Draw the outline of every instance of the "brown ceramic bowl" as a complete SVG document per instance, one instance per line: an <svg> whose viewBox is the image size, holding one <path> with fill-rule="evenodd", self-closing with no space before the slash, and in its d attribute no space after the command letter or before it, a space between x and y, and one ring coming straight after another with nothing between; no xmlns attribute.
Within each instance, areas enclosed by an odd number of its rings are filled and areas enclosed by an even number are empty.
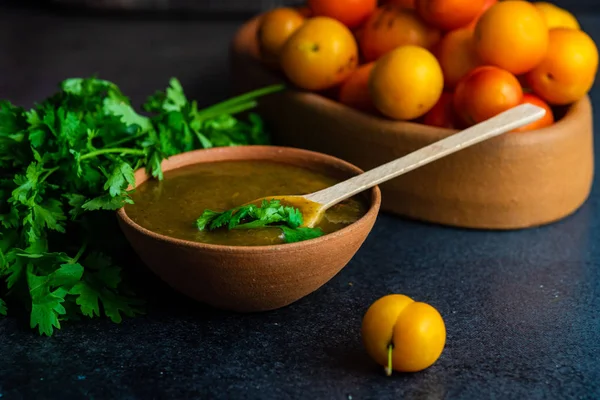
<svg viewBox="0 0 600 400"><path fill-rule="evenodd" d="M370 206L366 214L356 222L340 230L318 238L296 243L267 246L231 246L207 244L177 239L158 234L141 227L128 217L124 207L117 212L120 226L129 242L145 264L157 275L173 288L192 298L219 308L242 312L264 311L283 307L313 292L326 283L344 267L358 250L371 230L378 214L381 201L380 189L376 187L363 194ZM286 163L315 170L341 180L362 173L360 169L346 162L328 155L298 149L270 146L243 146L216 148L189 152L174 156L162 163L164 172L195 164L231 160L266 160ZM150 178L143 169L137 171L135 176L137 186Z"/></svg>
<svg viewBox="0 0 600 400"><path fill-rule="evenodd" d="M560 121L544 129L520 133L509 133L461 151L381 185L383 196L382 210L420 220L462 227L489 229L511 229L537 226L558 220L572 213L582 205L590 193L594 170L592 110L589 98L585 98L562 111ZM321 95L291 88L285 91L261 99L259 111L271 128L275 144L304 148L336 156L367 170L399 157L450 135L456 131L407 122L399 122L359 112ZM258 19L255 18L242 26L233 40L231 52L234 81L239 92L265 85L284 81L280 74L264 67L259 60L256 34Z"/></svg>

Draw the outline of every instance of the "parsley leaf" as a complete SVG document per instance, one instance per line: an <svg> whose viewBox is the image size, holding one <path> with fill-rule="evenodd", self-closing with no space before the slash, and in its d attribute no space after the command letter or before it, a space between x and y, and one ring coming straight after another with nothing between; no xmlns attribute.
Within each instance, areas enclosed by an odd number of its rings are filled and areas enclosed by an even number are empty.
<svg viewBox="0 0 600 400"><path fill-rule="evenodd" d="M64 234L65 229L62 223L66 218L61 208L62 203L57 199L50 199L41 204L33 204L33 214L37 224L49 229L55 230Z"/></svg>
<svg viewBox="0 0 600 400"><path fill-rule="evenodd" d="M86 202L87 199L86 196L76 193L67 193L62 196L68 200L68 205L72 207L69 213L72 219L76 218L84 211L83 206Z"/></svg>
<svg viewBox="0 0 600 400"><path fill-rule="evenodd" d="M112 264L110 258L98 253L92 253L82 262L90 270L85 275L84 279L74 285L69 294L77 296L75 301L84 316L92 317L100 315L100 305L101 303L105 314L114 322L121 322L122 318L121 313L127 316L133 316L141 311L136 307L140 305L139 301L118 295L116 291L121 281L120 272L120 268Z"/></svg>
<svg viewBox="0 0 600 400"><path fill-rule="evenodd" d="M0 224L6 229L16 228L18 226L19 222L19 213L16 207L11 207L9 212L5 214L0 214Z"/></svg>
<svg viewBox="0 0 600 400"><path fill-rule="evenodd" d="M9 102L5 100L0 100L0 137L12 137L12 139L18 141L23 140L21 135L13 136L24 129L24 124L25 120L22 109L13 105Z"/></svg>
<svg viewBox="0 0 600 400"><path fill-rule="evenodd" d="M8 311L6 305L5 301L0 298L0 315L6 316Z"/></svg>
<svg viewBox="0 0 600 400"><path fill-rule="evenodd" d="M303 222L302 212L297 208L282 205L280 200L263 200L260 206L250 204L221 212L217 212L212 210L204 210L202 214L196 221L196 225L199 230L214 230L225 226L229 229L256 229L270 226L282 229L285 242L289 243L312 239L323 235L321 228L312 228L300 227Z"/></svg>
<svg viewBox="0 0 600 400"><path fill-rule="evenodd" d="M166 111L180 111L188 102L184 93L181 85L179 81L175 78L170 79L170 84L166 91L166 96L165 101L162 108Z"/></svg>
<svg viewBox="0 0 600 400"><path fill-rule="evenodd" d="M16 257L17 250L13 248L12 249L3 251L2 264L3 262L1 273L0 275L4 276L6 280L6 285L7 289L11 289L20 279L24 270L25 266L24 259Z"/></svg>
<svg viewBox="0 0 600 400"><path fill-rule="evenodd" d="M205 210L201 216L197 219L196 223L198 230L202 231L203 230L221 213L210 210Z"/></svg>
<svg viewBox="0 0 600 400"><path fill-rule="evenodd" d="M286 226L279 227L282 229L287 243L297 242L311 239L319 237L323 235L322 229L318 228L295 228L293 229Z"/></svg>
<svg viewBox="0 0 600 400"><path fill-rule="evenodd" d="M126 103L113 98L105 98L103 104L104 113L120 118L121 122L127 125L136 125L144 132L146 132L153 128L149 119L138 114L134 110L130 105Z"/></svg>
<svg viewBox="0 0 600 400"><path fill-rule="evenodd" d="M34 161L30 163L26 170L25 175L15 175L13 182L18 186L12 191L12 202L17 203L26 204L31 195L31 191L36 189L39 179L44 171L42 165Z"/></svg>
<svg viewBox="0 0 600 400"><path fill-rule="evenodd" d="M91 283L87 280L75 284L69 293L77 296L76 304L80 306L82 314L89 317L100 316L100 311L99 304L101 301L105 315L109 317L114 322L119 324L122 320L121 313L132 318L136 314L140 314L140 310L131 303L140 304L131 299L115 294L114 292L100 286L103 281L99 281L95 284Z"/></svg>
<svg viewBox="0 0 600 400"><path fill-rule="evenodd" d="M129 185L135 185L134 171L132 167L128 162L120 161L113 169L111 173L108 177L106 182L104 186L104 190L109 190L110 196L115 197L125 191Z"/></svg>
<svg viewBox="0 0 600 400"><path fill-rule="evenodd" d="M27 268L27 282L29 289L32 302L32 308L30 322L31 329L39 326L40 333L50 336L53 332L53 328L60 328L59 317L66 313L63 303L68 292L65 287L72 286L81 279L83 272L83 267L75 263L73 264L63 264L55 271L45 276L39 276L33 273L33 264L29 264Z"/></svg>
<svg viewBox="0 0 600 400"><path fill-rule="evenodd" d="M81 208L88 211L105 210L118 210L126 204L133 204L133 201L126 195L121 195L113 197L107 194L99 196L84 203Z"/></svg>

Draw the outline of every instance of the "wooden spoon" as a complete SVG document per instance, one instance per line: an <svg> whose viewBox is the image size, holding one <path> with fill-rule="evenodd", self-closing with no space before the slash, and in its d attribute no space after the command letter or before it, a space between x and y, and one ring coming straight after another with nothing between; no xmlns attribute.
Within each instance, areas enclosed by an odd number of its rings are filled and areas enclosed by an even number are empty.
<svg viewBox="0 0 600 400"><path fill-rule="evenodd" d="M510 109L487 120L415 151L407 155L324 189L310 194L266 197L254 201L251 203L259 203L263 200L279 200L283 203L299 208L303 215L303 227L314 227L320 220L326 210L336 204L361 192L455 152L491 138L529 124L543 117L546 111L542 108L526 103Z"/></svg>

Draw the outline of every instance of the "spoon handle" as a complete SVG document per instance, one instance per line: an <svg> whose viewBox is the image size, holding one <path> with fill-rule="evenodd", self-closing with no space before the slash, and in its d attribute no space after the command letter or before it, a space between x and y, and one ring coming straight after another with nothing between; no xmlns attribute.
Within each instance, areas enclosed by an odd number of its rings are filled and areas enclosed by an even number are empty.
<svg viewBox="0 0 600 400"><path fill-rule="evenodd" d="M515 107L499 114L483 122L424 147L396 160L387 163L325 189L303 196L310 200L321 204L325 209L358 193L408 172L462 149L536 121L544 116L546 111L542 108L527 103Z"/></svg>

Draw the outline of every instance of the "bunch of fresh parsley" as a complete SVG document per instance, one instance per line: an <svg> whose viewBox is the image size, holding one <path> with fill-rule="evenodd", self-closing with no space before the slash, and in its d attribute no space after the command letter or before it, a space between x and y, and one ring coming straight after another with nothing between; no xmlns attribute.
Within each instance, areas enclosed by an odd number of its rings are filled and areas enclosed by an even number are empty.
<svg viewBox="0 0 600 400"><path fill-rule="evenodd" d="M39 329L40 334L51 335L63 320L104 315L119 323L123 315L132 316L140 311L140 303L125 286L120 268L115 262L125 241L118 231L111 212L131 202L127 188L134 185L134 170L143 167L156 178L162 179L161 161L172 155L199 148L268 143L261 119L255 113L242 120L233 116L256 106L258 97L279 90L282 86L272 86L242 95L199 111L197 103L188 101L178 80L173 77L168 88L151 96L143 106L148 116L138 113L127 98L114 83L96 78L73 78L61 82L59 91L27 111L6 101L0 101L0 314L7 315L7 305L19 305L30 313L30 327Z"/></svg>
<svg viewBox="0 0 600 400"><path fill-rule="evenodd" d="M319 228L313 228L301 227L303 220L302 212L296 207L282 205L280 200L272 200L263 200L260 206L252 204L245 205L221 212L209 210L204 210L201 216L197 219L196 224L199 230L208 230L210 231L221 228L234 229L254 229L268 227L276 227L282 230L285 243L291 243L306 240L318 237L323 235L323 231Z"/></svg>

